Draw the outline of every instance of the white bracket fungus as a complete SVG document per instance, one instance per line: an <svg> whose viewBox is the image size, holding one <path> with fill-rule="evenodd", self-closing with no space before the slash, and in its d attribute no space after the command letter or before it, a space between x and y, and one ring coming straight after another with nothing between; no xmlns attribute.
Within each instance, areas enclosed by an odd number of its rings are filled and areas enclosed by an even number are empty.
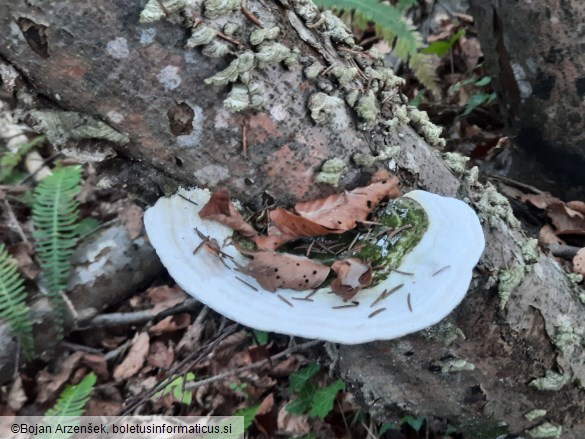
<svg viewBox="0 0 585 439"><path fill-rule="evenodd" d="M467 292L472 276L472 270L482 253L485 246L483 232L475 212L462 201L421 191L414 191L404 196L422 206L427 216L428 226L417 244L402 259L397 271L393 271L374 286L361 290L355 298L357 302L344 302L342 298L329 292L330 288L322 288L314 292L301 292L290 289L280 289L275 293L264 290L255 279L234 269L247 264L249 260L237 250L231 241L233 230L217 222L200 218L198 213L210 198L210 192L202 189L182 190L172 198L162 198L146 212L144 220L149 239L172 277L186 292L225 316L244 325L261 330L348 344L364 343L375 340L396 338L431 326L443 319L459 304ZM221 257L203 249L194 254L194 250L203 243L201 236L212 238L221 246Z"/></svg>

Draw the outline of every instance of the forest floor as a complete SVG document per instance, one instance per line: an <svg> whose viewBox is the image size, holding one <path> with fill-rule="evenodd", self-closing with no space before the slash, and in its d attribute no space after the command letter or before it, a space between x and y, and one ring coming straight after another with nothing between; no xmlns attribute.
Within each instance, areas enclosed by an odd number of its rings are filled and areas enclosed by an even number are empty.
<svg viewBox="0 0 585 439"><path fill-rule="evenodd" d="M50 359L35 359L14 373L13 380L0 388L0 415L41 415L55 404L66 386L77 383L90 372L96 373L98 381L86 406L85 415L152 414L185 415L245 415L248 437L367 438L413 439L418 438L463 438L456 427L443 420L407 417L383 424L374 420L360 406L344 383L329 375L329 360L322 343L254 330L237 325L191 299L164 273L149 286L105 311L103 316L117 316L108 322L76 330L67 335ZM513 143L506 137L491 82L482 65L482 53L473 25L473 17L463 14L436 13L424 22L431 25L427 42L449 42L451 48L441 57L432 58L438 87L435 93L425 91L415 76L389 55L388 59L407 80L405 92L414 104L427 111L434 122L444 127L447 146L443 152L457 152L470 157L469 166L478 166L511 201L528 234L538 238L542 247L559 257L559 261L580 283L585 272L585 203L581 200L562 200L538 188L510 178L509 169L515 157ZM74 162L56 152L51 145L24 126L17 124L31 144L25 152L12 144L13 132L0 132L3 154L0 172L0 198L3 220L0 226L0 237L25 279L27 287L38 289L41 270L32 242L31 211L31 194L36 184L56 162ZM122 191L98 188L92 165L85 165L83 186L79 199L81 203L79 233L87 241L97 231L115 224L123 224L131 235L143 234L143 207ZM355 30L359 43L388 54L391 48L369 28ZM10 121L11 106L4 102L0 119ZM149 317L141 320L135 316L149 310Z"/></svg>

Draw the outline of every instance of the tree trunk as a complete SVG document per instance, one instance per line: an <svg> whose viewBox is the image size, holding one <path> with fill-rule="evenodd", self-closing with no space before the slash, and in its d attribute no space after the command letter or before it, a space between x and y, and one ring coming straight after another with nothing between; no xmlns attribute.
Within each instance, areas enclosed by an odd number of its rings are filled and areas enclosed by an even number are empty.
<svg viewBox="0 0 585 439"><path fill-rule="evenodd" d="M335 20L325 14L322 21L312 4L302 0L248 2L247 6L265 28L280 26L279 43L299 51L296 63L292 52L279 49L283 58L268 53L269 44L255 46L250 43L251 32L259 28L237 6L218 15L214 5L231 3L208 0L192 9L174 10L182 1L151 2L166 7L161 21L138 23L142 7L132 2L94 1L90 2L34 4L8 0L0 13L0 54L26 78L27 83L37 94L35 104L84 114L28 111L30 124L46 131L54 143L76 140L82 147L104 147L95 138L111 140L119 157L101 166L110 173L101 183L125 182L142 196L171 192L176 185L226 186L242 201L258 207L266 195L281 203L306 200L365 183L378 167L388 167L388 159L375 161L371 154L390 153L389 146L401 146L393 159L405 190L420 187L433 192L467 199L477 210L484 224L487 246L466 299L445 322L417 334L390 341L330 348L339 370L372 412L384 418L405 414L440 417L471 432L471 437L487 437L504 422L516 434L532 428L554 431L554 425L562 428L564 438L581 438L585 433L582 384L585 380L582 307L574 287L554 260L541 253L531 254L529 241L525 238L507 203L490 185L479 182L476 174L450 163L457 176L421 137L438 144L434 128L412 109L403 106L396 79L382 71L374 54L362 54ZM220 87L204 82L238 59L244 65L246 54L254 53L253 69ZM202 31L201 26L213 27L240 44L216 37L201 48L185 48L191 33ZM360 67L358 75L346 81L356 70L333 69L311 80L303 75L303 67L315 66L315 60L326 66ZM224 106L234 104L236 90L246 106L262 103L256 109L230 113ZM325 160L341 159L348 169L325 173L321 168ZM4 67L3 83L24 99L24 85L13 82ZM523 416L534 409L547 409L546 416L530 421ZM221 48L225 42L230 52L216 59L204 56ZM191 31L184 26L200 17L205 21ZM550 378L555 370L561 377L556 387ZM233 34L228 22L240 26ZM404 123L410 115L412 128ZM277 61L286 59L289 68Z"/></svg>
<svg viewBox="0 0 585 439"><path fill-rule="evenodd" d="M585 112L583 104L585 93L585 57L583 53L585 31L582 26L585 19L585 3L579 0L534 2L526 1L514 2L495 0L470 0L487 66L494 79L503 112L516 140L530 156L534 156L552 172L556 181L569 189L567 193L581 199L585 193ZM517 168L525 167L525 163L517 163Z"/></svg>

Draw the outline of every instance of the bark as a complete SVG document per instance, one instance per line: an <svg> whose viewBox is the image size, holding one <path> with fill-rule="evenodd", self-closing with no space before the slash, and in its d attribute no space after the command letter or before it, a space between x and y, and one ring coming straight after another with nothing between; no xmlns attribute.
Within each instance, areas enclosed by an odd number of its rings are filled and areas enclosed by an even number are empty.
<svg viewBox="0 0 585 439"><path fill-rule="evenodd" d="M376 95L375 120L345 104L337 108L325 123L317 124L308 111L310 97L323 88L343 98L346 93L337 80L325 75L313 80L305 79L301 68L312 63L311 56L325 65L352 66L361 56L326 32L324 25L307 28L300 7L305 4L300 0L289 1L289 7L267 1L247 3L264 27L280 26L279 43L300 50L300 61L288 69L277 63L251 71L252 80L264 86L264 108L240 113L228 113L222 103L231 88L208 85L203 81L226 67L235 55L207 59L199 49L191 50L184 48L190 33L183 25L193 17L192 12L170 13L168 19L146 25L138 23L141 5L100 1L32 6L13 0L0 13L0 54L23 74L45 104L61 109L80 111L106 122L124 136L109 135L119 156L126 157L125 173L142 177L140 193L165 192L175 184L226 185L244 202L258 207L267 193L279 203L308 199L340 190L314 181L325 159L340 158L348 167L338 186L350 188L367 180L377 167L387 167L387 161L370 167L359 167L350 159L354 153L382 152L387 146L400 145L400 151L394 158L405 190L417 187L445 195L464 197L476 208L485 224L487 247L465 301L448 319L430 330L395 340L331 349L339 371L372 412L385 418L404 413L440 417L471 432L471 438L488 437L504 421L509 431L519 433L547 421L563 427L563 438L581 438L585 433L582 383L584 379L582 306L572 285L554 260L540 252L531 257L528 244L507 203L470 171L455 175L436 152L410 127L401 123L389 130L381 124L400 110L400 95ZM257 27L237 9L224 17L204 21L220 30L228 20L241 26L233 37L249 50L258 51L247 42L251 31ZM535 379L544 377L547 371L561 372L567 381L558 391L540 390L529 384ZM23 16L44 31L40 52L16 23ZM377 80L358 76L351 84L361 94ZM547 409L546 417L528 421L523 414L537 408ZM507 284L513 287L507 304L498 297L498 290L505 292ZM246 128L247 156L242 152L243 124ZM38 113L30 113L32 123L39 126ZM517 276L517 286L505 280ZM244 51L231 44L234 54ZM319 23L319 15L308 21Z"/></svg>
<svg viewBox="0 0 585 439"><path fill-rule="evenodd" d="M579 0L535 2L511 2L496 0L471 0L471 9L476 21L487 67L495 82L503 111L517 141L530 156L536 156L549 170L554 172L554 179L568 187L575 187L570 193L582 197L585 192L585 179L582 171L585 164L585 112L582 103L585 92L585 57L583 53L583 22L585 18L585 4ZM524 164L517 163L520 169Z"/></svg>

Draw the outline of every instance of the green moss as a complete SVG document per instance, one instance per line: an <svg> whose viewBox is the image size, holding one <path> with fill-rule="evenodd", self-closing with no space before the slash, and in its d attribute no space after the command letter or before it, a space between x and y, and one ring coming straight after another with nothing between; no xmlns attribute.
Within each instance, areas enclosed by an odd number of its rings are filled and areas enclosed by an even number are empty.
<svg viewBox="0 0 585 439"><path fill-rule="evenodd" d="M465 175L468 171L466 165L470 158L456 152L447 152L441 155L446 165L455 173L459 175Z"/></svg>
<svg viewBox="0 0 585 439"><path fill-rule="evenodd" d="M553 342L558 349L562 352L566 350L569 347L577 345L580 345L581 341L583 337L583 334L571 327L567 326L561 326L556 328L556 331L553 337Z"/></svg>
<svg viewBox="0 0 585 439"><path fill-rule="evenodd" d="M399 268L404 256L416 246L428 228L428 217L423 208L415 201L407 197L402 197L389 203L379 215L379 220L384 226L375 226L369 236L374 236L390 227L394 230L410 224L411 227L390 238L387 234L383 234L377 238L369 238L366 242L364 237L358 240L357 245L364 245L355 255L362 260L371 259L371 265L381 267L374 275L374 283L386 278L390 270Z"/></svg>
<svg viewBox="0 0 585 439"><path fill-rule="evenodd" d="M275 42L265 42L260 45L256 57L259 63L260 67L264 67L272 64L276 64L280 62L284 61L293 56L293 52L287 47L279 43Z"/></svg>
<svg viewBox="0 0 585 439"><path fill-rule="evenodd" d="M191 36L187 42L187 47L192 48L202 45L209 44L214 39L217 34L216 30L208 26L200 25L196 27Z"/></svg>
<svg viewBox="0 0 585 439"><path fill-rule="evenodd" d="M368 126L372 126L376 120L378 113L377 101L374 93L371 89L369 92L364 95L360 97L355 108L357 115L358 113L359 118L365 121Z"/></svg>
<svg viewBox="0 0 585 439"><path fill-rule="evenodd" d="M342 86L346 85L356 77L358 73L357 67L353 67L347 68L345 67L337 66L332 69L330 73L337 79L338 83Z"/></svg>
<svg viewBox="0 0 585 439"><path fill-rule="evenodd" d="M459 337L464 340L466 339L465 335L461 329L451 323L440 323L433 326L422 331L421 330L421 335L428 340L437 341L441 342L445 346L449 346L453 344Z"/></svg>
<svg viewBox="0 0 585 439"><path fill-rule="evenodd" d="M480 200L475 204L479 211L478 214L481 222L486 223L492 227L497 228L502 220L506 222L510 226L517 229L520 225L520 223L514 215L511 207L506 197L500 194L494 186L488 182L485 187Z"/></svg>

